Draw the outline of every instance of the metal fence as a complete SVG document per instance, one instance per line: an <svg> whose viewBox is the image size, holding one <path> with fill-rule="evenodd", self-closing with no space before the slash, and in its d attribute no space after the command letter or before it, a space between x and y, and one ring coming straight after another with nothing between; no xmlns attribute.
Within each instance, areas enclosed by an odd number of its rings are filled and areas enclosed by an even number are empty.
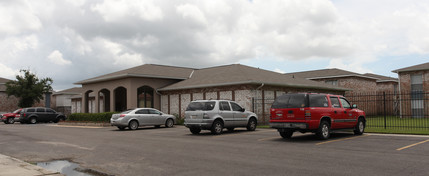
<svg viewBox="0 0 429 176"><path fill-rule="evenodd" d="M353 104L356 104L360 110L365 111L367 120L367 127L372 128L380 128L387 129L391 128L400 129L410 129L429 130L429 92L423 92L399 93L397 92L376 92L372 93L348 93L344 96ZM253 111L258 115L260 124L268 124L270 115L270 108L275 99L259 99L253 98Z"/></svg>

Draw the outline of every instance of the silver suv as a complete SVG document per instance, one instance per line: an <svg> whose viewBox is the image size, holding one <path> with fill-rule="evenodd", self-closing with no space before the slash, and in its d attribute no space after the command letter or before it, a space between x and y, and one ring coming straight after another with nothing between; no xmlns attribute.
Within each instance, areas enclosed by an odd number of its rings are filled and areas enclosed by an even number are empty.
<svg viewBox="0 0 429 176"><path fill-rule="evenodd" d="M246 127L250 131L255 131L257 124L257 120L258 118L256 114L251 112L247 111L235 102L227 100L199 100L197 101L192 101L188 106L185 113L185 126L188 127L193 134L197 134L201 132L201 130L211 130L211 134L221 134L224 128L228 128L228 131L233 131L237 127Z"/></svg>

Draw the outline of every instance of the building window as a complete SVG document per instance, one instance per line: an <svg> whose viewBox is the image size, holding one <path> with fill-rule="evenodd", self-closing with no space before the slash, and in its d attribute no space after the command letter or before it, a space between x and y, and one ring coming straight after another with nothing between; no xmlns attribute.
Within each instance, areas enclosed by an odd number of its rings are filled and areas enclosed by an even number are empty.
<svg viewBox="0 0 429 176"><path fill-rule="evenodd" d="M329 80L325 81L326 84L335 85L333 86L338 86L338 80Z"/></svg>
<svg viewBox="0 0 429 176"><path fill-rule="evenodd" d="M424 100L423 87L423 76L422 74L418 74L416 75L411 75L411 100L412 116L416 118L419 118L424 117Z"/></svg>
<svg viewBox="0 0 429 176"><path fill-rule="evenodd" d="M150 87L146 86L144 86L139 88L138 89L138 107L140 108L144 108L144 107L148 108L152 108L154 107L153 102L154 89Z"/></svg>

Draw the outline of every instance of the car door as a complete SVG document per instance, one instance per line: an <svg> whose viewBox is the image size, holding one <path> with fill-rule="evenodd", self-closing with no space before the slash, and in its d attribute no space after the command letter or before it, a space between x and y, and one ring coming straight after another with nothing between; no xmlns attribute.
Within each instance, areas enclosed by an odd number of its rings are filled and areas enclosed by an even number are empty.
<svg viewBox="0 0 429 176"><path fill-rule="evenodd" d="M57 115L55 111L49 108L46 108L46 115L47 121L52 121L56 120L56 117Z"/></svg>
<svg viewBox="0 0 429 176"><path fill-rule="evenodd" d="M141 125L151 125L151 123L149 111L148 109L139 109L141 110L137 110L132 116L138 120L140 126Z"/></svg>
<svg viewBox="0 0 429 176"><path fill-rule="evenodd" d="M347 128L351 128L355 126L357 122L357 113L354 109L353 111L351 104L345 99L346 98L340 97L340 101L343 108L344 113L344 117L345 124Z"/></svg>
<svg viewBox="0 0 429 176"><path fill-rule="evenodd" d="M48 121L48 119L47 115L45 111L45 108L36 108L36 113L38 116L37 122L38 121Z"/></svg>
<svg viewBox="0 0 429 176"><path fill-rule="evenodd" d="M244 113L244 108L241 107L241 106L234 102L230 102L231 104L232 109L234 113L234 118L235 126L246 126L247 124L247 115L248 114Z"/></svg>
<svg viewBox="0 0 429 176"><path fill-rule="evenodd" d="M165 124L165 117L160 114L162 113L154 109L149 109L150 117L150 119L154 125L161 125Z"/></svg>
<svg viewBox="0 0 429 176"><path fill-rule="evenodd" d="M228 101L220 101L219 104L219 113L223 118L225 123L224 126L227 127L233 126L235 125L234 118L234 113L231 109L230 105Z"/></svg>
<svg viewBox="0 0 429 176"><path fill-rule="evenodd" d="M344 112L343 108L342 108L338 97L334 96L331 96L330 99L332 110L330 114L330 115L332 119L331 123L331 127L332 129L345 128L344 123L344 118L343 120Z"/></svg>

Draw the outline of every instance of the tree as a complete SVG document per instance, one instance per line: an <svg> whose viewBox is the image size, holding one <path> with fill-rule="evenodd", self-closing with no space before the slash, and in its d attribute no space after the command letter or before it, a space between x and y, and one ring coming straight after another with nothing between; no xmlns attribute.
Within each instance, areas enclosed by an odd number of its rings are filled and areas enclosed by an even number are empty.
<svg viewBox="0 0 429 176"><path fill-rule="evenodd" d="M10 81L6 83L6 92L8 97L13 95L19 99L19 107L29 107L33 106L35 102L40 102L41 99L43 99L43 95L53 90L52 89L51 85L54 81L50 78L39 79L36 75L27 70L24 69L19 71L24 75L17 75L16 80Z"/></svg>

